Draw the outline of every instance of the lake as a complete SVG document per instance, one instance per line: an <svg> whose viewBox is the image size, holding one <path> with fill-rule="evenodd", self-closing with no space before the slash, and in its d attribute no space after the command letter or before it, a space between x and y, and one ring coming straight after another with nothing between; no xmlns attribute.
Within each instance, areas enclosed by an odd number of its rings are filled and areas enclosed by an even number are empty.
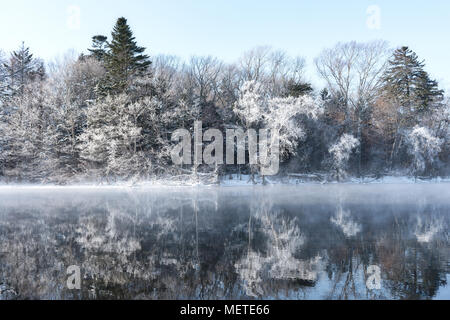
<svg viewBox="0 0 450 320"><path fill-rule="evenodd" d="M429 184L316 185L236 187L155 187L129 188L71 187L0 187L0 299L450 299L450 242L449 231L450 209L450 184ZM79 290L68 285L74 267L80 269Z"/></svg>

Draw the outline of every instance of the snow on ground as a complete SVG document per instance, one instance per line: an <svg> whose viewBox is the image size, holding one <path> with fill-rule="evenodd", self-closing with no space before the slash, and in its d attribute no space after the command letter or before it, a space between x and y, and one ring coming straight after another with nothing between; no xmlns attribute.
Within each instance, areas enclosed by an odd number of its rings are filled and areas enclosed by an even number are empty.
<svg viewBox="0 0 450 320"><path fill-rule="evenodd" d="M144 181L126 181L94 183L90 182L63 185L51 184L28 184L8 183L0 181L0 191L11 189L25 188L29 189L34 188L81 188L104 189L152 187L183 187L206 186L215 186L219 185L225 187L249 186L262 185L263 181L261 177L255 176L255 183L253 183L249 175L227 175L221 178L220 184L203 181L199 181L196 179L184 179L180 180L166 179L159 179ZM320 175L310 174L292 174L284 177L266 177L265 181L267 185L297 185L320 184L416 184L439 183L450 183L450 177L440 177L429 179L415 179L414 177L400 176L386 176L378 178L351 178L343 182L319 180Z"/></svg>

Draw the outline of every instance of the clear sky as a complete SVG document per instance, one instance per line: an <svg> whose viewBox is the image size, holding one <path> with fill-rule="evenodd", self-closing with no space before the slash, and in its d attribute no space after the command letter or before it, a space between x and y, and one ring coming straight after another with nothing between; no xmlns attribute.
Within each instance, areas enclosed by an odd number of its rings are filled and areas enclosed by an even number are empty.
<svg viewBox="0 0 450 320"><path fill-rule="evenodd" d="M323 48L332 46L339 41L385 39L394 47L407 44L427 62L427 70L450 92L450 40L448 35L450 30L450 1L446 0L339 0L225 0L25 0L5 0L0 7L0 49L7 51L17 48L23 40L37 56L48 60L64 54L71 49L82 53L90 45L92 36L98 34L109 35L116 19L121 16L127 17L140 45L147 47L150 55L165 53L187 58L192 55L214 55L228 62L235 60L245 51L259 45L268 45L285 50L290 54L304 56L308 62L310 78L314 83L316 78L312 62Z"/></svg>

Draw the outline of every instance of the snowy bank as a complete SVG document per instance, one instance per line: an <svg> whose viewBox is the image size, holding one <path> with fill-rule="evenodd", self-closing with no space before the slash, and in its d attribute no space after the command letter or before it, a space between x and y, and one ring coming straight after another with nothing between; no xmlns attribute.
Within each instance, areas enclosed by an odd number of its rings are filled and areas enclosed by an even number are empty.
<svg viewBox="0 0 450 320"><path fill-rule="evenodd" d="M230 187L253 186L263 186L263 179L259 176L255 176L253 182L250 175L240 175L234 174L222 177L218 183L209 181L206 179L194 179L190 178L180 179L160 179L136 181L100 182L102 183L89 182L85 182L62 185L45 183L39 184L25 184L0 182L0 191L4 190L22 188L46 188L50 189L55 188L76 188L108 189L127 188L156 187L189 187L202 186L206 187L217 186ZM409 184L450 183L450 177L439 177L427 179L423 179L405 176L387 176L376 178L371 177L357 178L349 178L348 180L339 182L325 180L321 174L290 174L282 177L265 177L265 183L267 186L288 185L335 184L343 184L347 185L356 184Z"/></svg>

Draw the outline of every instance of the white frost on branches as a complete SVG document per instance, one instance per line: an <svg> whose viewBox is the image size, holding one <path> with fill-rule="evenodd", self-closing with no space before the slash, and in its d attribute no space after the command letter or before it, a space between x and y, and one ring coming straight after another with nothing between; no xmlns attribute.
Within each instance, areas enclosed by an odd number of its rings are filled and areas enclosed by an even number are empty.
<svg viewBox="0 0 450 320"><path fill-rule="evenodd" d="M297 97L274 97L272 98L265 94L262 86L258 81L246 81L241 88L241 94L234 108L234 112L241 120L247 129L259 126L279 133L280 152L281 156L286 156L289 154L294 154L299 141L304 138L305 134L298 118L302 115L315 119L324 111L322 104L312 97L308 95Z"/></svg>
<svg viewBox="0 0 450 320"><path fill-rule="evenodd" d="M417 126L411 130L407 136L408 150L413 159L413 169L415 175L420 174L425 172L428 164L432 164L437 156L441 150L442 140L436 137L430 132L428 128Z"/></svg>
<svg viewBox="0 0 450 320"><path fill-rule="evenodd" d="M336 177L338 180L346 176L346 168L351 154L353 150L359 146L360 142L353 136L348 134L344 134L337 143L332 146L329 150L330 155L331 154L333 162L333 167L335 171Z"/></svg>
<svg viewBox="0 0 450 320"><path fill-rule="evenodd" d="M267 110L267 99L264 94L264 91L261 84L255 81L246 81L242 86L240 90L241 94L239 100L236 104L234 108L235 113L243 122L247 129L251 127L257 123L262 120L261 113L263 110Z"/></svg>
<svg viewBox="0 0 450 320"><path fill-rule="evenodd" d="M86 111L87 121L87 128L80 138L81 143L80 147L81 157L94 169L100 169L100 175L108 177L121 176L137 173L136 170L146 170L150 165L143 154L138 150L137 145L142 138L141 129L133 120L136 110L136 106L129 104L126 95L120 95L116 97L108 97L104 100L91 105Z"/></svg>

